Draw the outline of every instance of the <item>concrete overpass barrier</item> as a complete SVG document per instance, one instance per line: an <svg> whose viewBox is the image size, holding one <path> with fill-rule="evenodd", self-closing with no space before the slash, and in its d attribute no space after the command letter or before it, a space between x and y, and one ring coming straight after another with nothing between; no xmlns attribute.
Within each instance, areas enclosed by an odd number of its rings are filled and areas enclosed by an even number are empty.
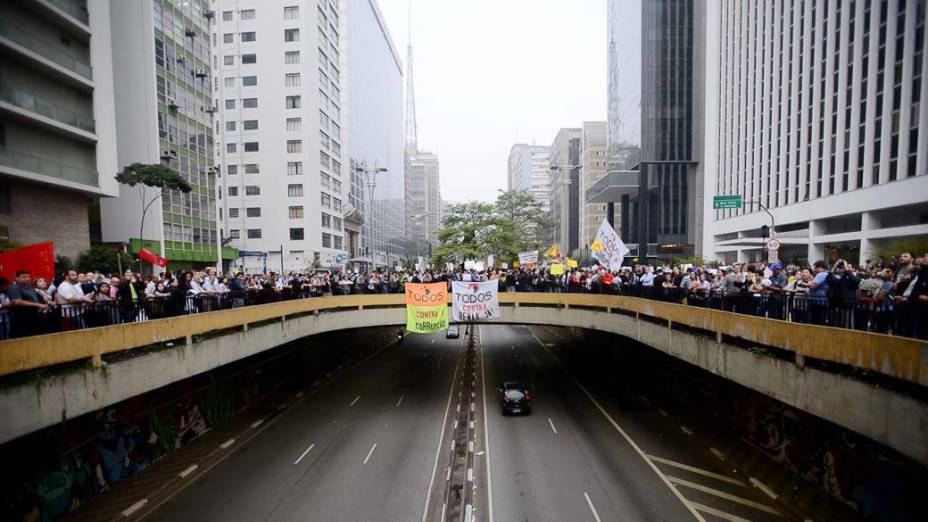
<svg viewBox="0 0 928 522"><path fill-rule="evenodd" d="M923 463L928 463L928 408L922 398L928 382L928 347L924 341L841 329L785 322L709 309L624 296L544 293L500 293L501 323L538 324L595 329L628 337L893 447ZM311 298L4 341L0 347L0 417L17 421L0 425L0 443L14 438L303 337L334 330L405 324L404 296L387 294ZM93 362L93 367L15 380L22 383L4 386L10 375L84 360ZM898 387L875 386L844 371L828 371L806 362L821 361L852 370L865 370L902 385ZM103 366L104 356L169 342L177 344L172 349L150 350ZM778 349L777 356L758 354L745 346ZM898 388L917 389L918 393L901 393Z"/></svg>

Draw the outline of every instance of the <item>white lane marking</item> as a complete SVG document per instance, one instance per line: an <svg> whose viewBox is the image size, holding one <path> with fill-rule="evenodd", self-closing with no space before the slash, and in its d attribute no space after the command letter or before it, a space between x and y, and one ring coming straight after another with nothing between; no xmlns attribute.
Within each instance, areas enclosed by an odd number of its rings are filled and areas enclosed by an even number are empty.
<svg viewBox="0 0 928 522"><path fill-rule="evenodd" d="M722 491L676 477L668 475L668 479L675 484L716 496L737 503L760 510L779 517L780 512L767 505L760 503Z"/></svg>
<svg viewBox="0 0 928 522"><path fill-rule="evenodd" d="M702 504L690 501L691 504L698 510L722 519L732 522L750 522L749 520L737 516Z"/></svg>
<svg viewBox="0 0 928 522"><path fill-rule="evenodd" d="M475 426L475 422L474 420L470 420L469 423L469 428L470 430L474 430Z"/></svg>
<svg viewBox="0 0 928 522"><path fill-rule="evenodd" d="M443 419L440 426L442 426L437 446L433 468L428 487L426 500L422 518L422 522L426 521L428 514L432 490L441 454L441 442L444 436L451 404L457 375L457 370L453 374ZM443 504L441 521L445 519L444 512L446 507ZM452 438L452 452L454 441ZM450 466L448 469L450 478Z"/></svg>
<svg viewBox="0 0 928 522"><path fill-rule="evenodd" d="M451 468L449 465L447 468L446 480L450 480L451 472Z"/></svg>
<svg viewBox="0 0 928 522"><path fill-rule="evenodd" d="M474 478L473 468L468 468L467 471L467 481L469 482L473 482Z"/></svg>
<svg viewBox="0 0 928 522"><path fill-rule="evenodd" d="M374 443L368 453L363 462L363 464L367 464L377 446L377 443Z"/></svg>
<svg viewBox="0 0 928 522"><path fill-rule="evenodd" d="M359 401L360 397L360 395L359 394L349 405L349 406L353 406Z"/></svg>
<svg viewBox="0 0 928 522"><path fill-rule="evenodd" d="M314 444L310 444L305 451L304 449L303 453L294 461L294 465L296 465L314 448Z"/></svg>
<svg viewBox="0 0 928 522"><path fill-rule="evenodd" d="M221 449L225 449L232 445L235 441L235 439L229 439L223 443L219 446Z"/></svg>
<svg viewBox="0 0 928 522"><path fill-rule="evenodd" d="M709 451L718 458L723 461L727 460L724 454L724 453L717 449L713 447L712 446Z"/></svg>
<svg viewBox="0 0 928 522"><path fill-rule="evenodd" d="M488 495L488 521L493 522L493 496L491 473L489 434L489 427L487 415L486 390L484 387L481 396L483 404L484 436L484 449L486 453L487 497ZM485 363L483 355L482 342L479 346L480 359L481 381L485 388L487 381L485 375Z"/></svg>
<svg viewBox="0 0 928 522"><path fill-rule="evenodd" d="M549 417L547 420L552 430L555 435L558 433L553 422L551 418Z"/></svg>
<svg viewBox="0 0 928 522"><path fill-rule="evenodd" d="M695 509L691 507L683 496L679 491L657 467L656 465L649 460L641 449L592 395L567 369L550 351L531 330L528 330L545 351L555 362L571 379L615 429L628 443L633 449L651 468L693 516L697 520L701 522L706 522L704 518Z"/></svg>
<svg viewBox="0 0 928 522"><path fill-rule="evenodd" d="M263 418L256 421L250 425L250 428L256 428L261 425L264 421L264 419Z"/></svg>
<svg viewBox="0 0 928 522"><path fill-rule="evenodd" d="M476 403L472 402L470 404L470 411L475 411L475 404Z"/></svg>
<svg viewBox="0 0 928 522"><path fill-rule="evenodd" d="M458 420L455 420L453 423L453 428L455 431L458 427Z"/></svg>
<svg viewBox="0 0 928 522"><path fill-rule="evenodd" d="M445 520L446 518L446 512L447 504L445 503L443 503L442 507L440 520Z"/></svg>
<svg viewBox="0 0 928 522"><path fill-rule="evenodd" d="M443 359L444 354L440 354L440 356L436 365L436 369L440 369Z"/></svg>
<svg viewBox="0 0 928 522"><path fill-rule="evenodd" d="M470 441L468 441L468 451L472 453L473 451L474 453L474 441L472 440Z"/></svg>
<svg viewBox="0 0 928 522"><path fill-rule="evenodd" d="M304 392L302 391L298 392L297 392L295 396L297 398L301 398L304 394Z"/></svg>
<svg viewBox="0 0 928 522"><path fill-rule="evenodd" d="M694 433L691 429L686 426L682 425L681 424L680 428L683 433L691 437Z"/></svg>
<svg viewBox="0 0 928 522"><path fill-rule="evenodd" d="M778 495L774 492L761 481L758 479L750 476L749 480L753 485L765 493L769 497L774 500L778 499Z"/></svg>
<svg viewBox="0 0 928 522"><path fill-rule="evenodd" d="M734 478L709 471L667 459L648 454L647 456L650 460L705 476L743 487L747 487L747 484L740 480Z"/></svg>
<svg viewBox="0 0 928 522"><path fill-rule="evenodd" d="M194 471L198 468L198 464L192 464L180 472L179 475L180 478L184 478Z"/></svg>
<svg viewBox="0 0 928 522"><path fill-rule="evenodd" d="M660 415L664 417L668 417L668 416L667 412L661 409L659 409L657 410Z"/></svg>
<svg viewBox="0 0 928 522"><path fill-rule="evenodd" d="M128 508L121 512L122 517L130 517L134 513L140 509L148 502L148 498L143 498L133 504Z"/></svg>
<svg viewBox="0 0 928 522"><path fill-rule="evenodd" d="M467 522L473 522L474 519L473 508L471 504L466 504L465 509L465 514L464 521Z"/></svg>
<svg viewBox="0 0 928 522"><path fill-rule="evenodd" d="M396 404L396 407L399 407L403 401L404 397L405 396L401 395Z"/></svg>
<svg viewBox="0 0 928 522"><path fill-rule="evenodd" d="M590 496L585 490L583 494L596 522L602 522L595 507L592 502Z"/></svg>

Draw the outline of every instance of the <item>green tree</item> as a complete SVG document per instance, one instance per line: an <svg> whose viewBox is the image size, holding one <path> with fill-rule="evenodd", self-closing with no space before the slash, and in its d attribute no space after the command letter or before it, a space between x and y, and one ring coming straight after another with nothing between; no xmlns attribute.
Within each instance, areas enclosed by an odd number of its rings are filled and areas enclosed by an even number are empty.
<svg viewBox="0 0 928 522"><path fill-rule="evenodd" d="M549 239L555 223L547 217L540 204L528 191L500 191L494 206L494 212L498 226L495 232L497 236L492 242L499 248L494 254L500 259L513 259L521 252L536 250L543 250L547 248Z"/></svg>
<svg viewBox="0 0 928 522"><path fill-rule="evenodd" d="M160 164L151 164L133 163L126 167L114 177L119 183L138 188L141 210L140 231L139 235L140 245L144 246L143 234L145 218L151 206L162 197L164 190L175 190L185 193L190 193L193 187L175 170ZM141 272L142 262L139 258L139 269Z"/></svg>
<svg viewBox="0 0 928 522"><path fill-rule="evenodd" d="M77 267L82 270L93 270L105 274L118 274L121 269L128 268L134 259L131 255L122 253L115 247L108 245L101 244L91 245L91 248L83 252L78 256Z"/></svg>
<svg viewBox="0 0 928 522"><path fill-rule="evenodd" d="M438 233L439 246L433 253L433 260L435 264L453 263L457 264L467 260L473 260L485 258L488 253L487 242L496 224L493 205L479 202L470 202L450 205L448 214L444 217L441 228Z"/></svg>

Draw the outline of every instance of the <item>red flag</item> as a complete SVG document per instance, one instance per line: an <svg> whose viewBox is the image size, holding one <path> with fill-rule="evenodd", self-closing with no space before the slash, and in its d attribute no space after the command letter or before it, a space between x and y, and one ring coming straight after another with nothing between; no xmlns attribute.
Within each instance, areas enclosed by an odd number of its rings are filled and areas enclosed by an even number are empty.
<svg viewBox="0 0 928 522"><path fill-rule="evenodd" d="M153 264L157 265L163 268L170 262L168 259L158 255L154 253L146 248L142 248L138 253L138 257Z"/></svg>
<svg viewBox="0 0 928 522"><path fill-rule="evenodd" d="M45 242L31 245L0 254L0 276L5 277L12 281L16 271L23 270L29 271L33 278L43 277L50 282L54 279L54 251L52 242Z"/></svg>

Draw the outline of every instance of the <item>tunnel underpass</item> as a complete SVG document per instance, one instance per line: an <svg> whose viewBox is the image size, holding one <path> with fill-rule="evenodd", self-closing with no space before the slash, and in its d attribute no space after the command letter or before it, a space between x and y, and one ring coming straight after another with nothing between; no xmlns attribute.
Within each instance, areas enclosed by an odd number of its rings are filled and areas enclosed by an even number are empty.
<svg viewBox="0 0 928 522"><path fill-rule="evenodd" d="M808 415L629 340L606 333L558 327L486 324L461 329L461 339L447 339L444 334L408 335L398 342L395 327L316 335L171 387L143 400L136 398L111 410L137 409L134 426L104 411L5 445L0 452L9 456L59 440L58 458L85 462L68 480L84 479L83 489L72 486L70 500L85 503L69 518L76 520L148 519L153 520L448 520L453 512L477 521L672 520L880 519L890 508L910 520L920 515L911 486L924 478L924 469L875 444ZM496 386L511 379L528 383L536 401L530 416L503 416L497 403ZM148 432L165 435L168 418L179 423L182 441L141 464ZM11 458L20 472L11 476L39 476L54 464ZM102 428L91 441L71 442L69 428L83 424ZM206 421L199 432L184 429L191 403L198 403ZM236 397L217 409L217 386ZM233 375L246 375L256 391L241 401L247 387ZM47 510L62 497L39 499L37 507ZM464 452L464 469L455 469L454 451ZM115 455L129 463L117 472L110 466ZM888 494L884 482L895 479L898 489ZM843 453L836 440L857 448ZM472 338L472 367L465 363ZM7 491L23 489L9 481Z"/></svg>

